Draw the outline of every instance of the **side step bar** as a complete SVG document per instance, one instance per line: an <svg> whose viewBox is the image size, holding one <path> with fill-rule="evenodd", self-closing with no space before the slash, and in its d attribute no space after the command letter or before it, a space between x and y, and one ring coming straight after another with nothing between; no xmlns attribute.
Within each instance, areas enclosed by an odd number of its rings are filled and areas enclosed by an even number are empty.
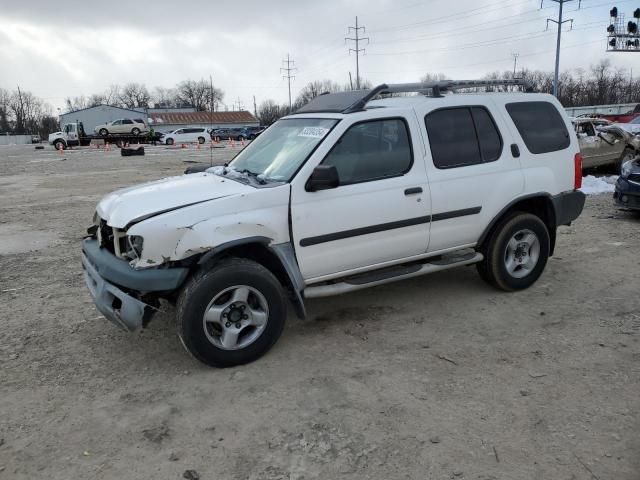
<svg viewBox="0 0 640 480"><path fill-rule="evenodd" d="M480 252L471 252L463 254L456 254L449 256L437 257L429 262L396 266L344 278L341 282L307 287L304 291L305 298L317 298L337 295L351 292L370 287L432 273L456 267L480 262L484 257Z"/></svg>

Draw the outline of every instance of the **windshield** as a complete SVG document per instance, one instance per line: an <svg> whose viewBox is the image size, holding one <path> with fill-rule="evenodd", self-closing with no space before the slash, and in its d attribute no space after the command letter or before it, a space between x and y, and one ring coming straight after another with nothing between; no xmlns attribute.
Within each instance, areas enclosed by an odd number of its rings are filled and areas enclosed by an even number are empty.
<svg viewBox="0 0 640 480"><path fill-rule="evenodd" d="M267 180L280 181L289 181L317 146L321 143L323 139L339 121L334 119L292 118L278 121L254 140L234 158L229 167L239 172L246 171L259 176Z"/></svg>

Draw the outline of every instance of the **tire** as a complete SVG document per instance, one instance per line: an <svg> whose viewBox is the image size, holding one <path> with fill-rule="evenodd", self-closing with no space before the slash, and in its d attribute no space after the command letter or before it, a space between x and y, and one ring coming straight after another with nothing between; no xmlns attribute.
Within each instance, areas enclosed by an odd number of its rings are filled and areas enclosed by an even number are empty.
<svg viewBox="0 0 640 480"><path fill-rule="evenodd" d="M237 138L237 141L244 141L245 137L243 135L239 135Z"/></svg>
<svg viewBox="0 0 640 480"><path fill-rule="evenodd" d="M137 136L139 135L141 131L140 130L139 128L135 127L131 130L132 135Z"/></svg>
<svg viewBox="0 0 640 480"><path fill-rule="evenodd" d="M165 144L168 145L173 145L174 143L174 139L170 138L168 138L167 140L166 138Z"/></svg>
<svg viewBox="0 0 640 480"><path fill-rule="evenodd" d="M505 291L512 291L526 289L536 282L542 273L549 257L550 245L550 238L548 228L540 218L532 214L521 212L514 212L500 221L480 250L485 258L477 264L477 269L481 277L492 286Z"/></svg>
<svg viewBox="0 0 640 480"><path fill-rule="evenodd" d="M105 128L103 128L99 130L99 135L103 137L106 137L108 134L109 133L107 129Z"/></svg>
<svg viewBox="0 0 640 480"><path fill-rule="evenodd" d="M260 264L246 259L230 258L221 262L208 271L200 271L191 278L181 292L178 299L176 309L178 335L187 351L198 360L212 367L229 367L249 363L259 358L269 350L281 335L286 318L286 305L281 285L274 275Z"/></svg>
<svg viewBox="0 0 640 480"><path fill-rule="evenodd" d="M198 139L197 139L199 144L204 144L205 142L205 138L203 137L198 137Z"/></svg>
<svg viewBox="0 0 640 480"><path fill-rule="evenodd" d="M57 150L64 150L66 149L66 145L64 141L62 140L56 140L53 145L56 151Z"/></svg>

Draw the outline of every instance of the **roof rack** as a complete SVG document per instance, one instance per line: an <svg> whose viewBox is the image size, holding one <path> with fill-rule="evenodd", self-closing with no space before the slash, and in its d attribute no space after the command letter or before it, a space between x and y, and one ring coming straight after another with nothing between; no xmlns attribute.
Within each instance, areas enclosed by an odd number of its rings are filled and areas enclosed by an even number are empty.
<svg viewBox="0 0 640 480"><path fill-rule="evenodd" d="M432 97L441 97L442 92L459 89L501 86L523 86L526 91L531 91L529 84L523 79L502 79L498 80L447 80L399 84L381 84L369 90L363 90L340 92L331 94L327 93L320 95L298 110L297 113L316 113L320 112L351 113L364 110L367 104L380 94L403 93L422 93L427 94L430 90Z"/></svg>

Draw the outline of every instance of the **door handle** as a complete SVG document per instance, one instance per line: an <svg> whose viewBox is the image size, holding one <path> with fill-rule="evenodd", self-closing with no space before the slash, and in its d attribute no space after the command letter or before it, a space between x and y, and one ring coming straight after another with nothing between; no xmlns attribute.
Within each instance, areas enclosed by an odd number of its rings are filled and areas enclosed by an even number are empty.
<svg viewBox="0 0 640 480"><path fill-rule="evenodd" d="M520 155L520 151L518 145L514 143L510 145L512 155L514 158L518 158Z"/></svg>
<svg viewBox="0 0 640 480"><path fill-rule="evenodd" d="M422 188L420 187L411 187L413 188L409 188L405 189L404 194L408 196L409 195L418 194L423 192Z"/></svg>

